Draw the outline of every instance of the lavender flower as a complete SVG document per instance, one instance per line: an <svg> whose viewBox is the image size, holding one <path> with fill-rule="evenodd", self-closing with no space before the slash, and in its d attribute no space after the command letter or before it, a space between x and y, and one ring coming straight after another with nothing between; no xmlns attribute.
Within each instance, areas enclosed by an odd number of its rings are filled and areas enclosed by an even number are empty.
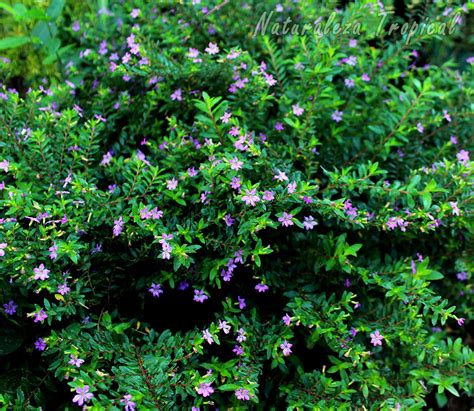
<svg viewBox="0 0 474 411"><path fill-rule="evenodd" d="M250 400L249 391L249 390L241 388L240 388L235 391L235 395L237 399L241 400L246 401Z"/></svg>
<svg viewBox="0 0 474 411"><path fill-rule="evenodd" d="M214 343L214 340L211 333L210 334L209 329L207 329L203 331L203 337L210 345Z"/></svg>
<svg viewBox="0 0 474 411"><path fill-rule="evenodd" d="M313 216L306 216L305 218L304 216L303 227L307 230L312 230L318 223L319 222L315 221Z"/></svg>
<svg viewBox="0 0 474 411"><path fill-rule="evenodd" d="M82 388L80 387L76 388L76 394L73 399L73 402L78 404L79 406L83 406L84 402L88 402L90 400L94 397L94 394L89 392L89 387L90 386L86 385Z"/></svg>
<svg viewBox="0 0 474 411"><path fill-rule="evenodd" d="M124 408L125 411L134 411L136 406L136 403L132 401L132 395L128 394L127 394L123 396L123 398L119 401L124 404L125 407Z"/></svg>
<svg viewBox="0 0 474 411"><path fill-rule="evenodd" d="M212 383L201 383L197 389L197 393L203 396L203 397L207 397L211 395L214 391L214 390L211 386Z"/></svg>
<svg viewBox="0 0 474 411"><path fill-rule="evenodd" d="M235 344L233 351L236 355L241 356L244 354L244 351L242 346L236 345Z"/></svg>
<svg viewBox="0 0 474 411"><path fill-rule="evenodd" d="M49 270L45 268L44 264L40 264L40 266L36 268L34 268L34 279L36 280L40 279L41 280L45 280L49 278Z"/></svg>
<svg viewBox="0 0 474 411"><path fill-rule="evenodd" d="M247 189L244 196L242 196L242 202L243 200L246 204L247 205L255 206L258 201L260 201L260 197L257 195L256 194L256 190L255 188L250 190Z"/></svg>
<svg viewBox="0 0 474 411"><path fill-rule="evenodd" d="M9 302L3 305L4 310L5 314L10 315L11 315L15 314L18 307L13 300L10 300Z"/></svg>
<svg viewBox="0 0 474 411"><path fill-rule="evenodd" d="M334 121L338 123L342 121L343 112L341 111L336 111L338 110L334 111L331 117Z"/></svg>
<svg viewBox="0 0 474 411"><path fill-rule="evenodd" d="M227 334L229 333L231 328L230 325L228 325L226 321L219 320L219 323L218 328L222 330L225 334Z"/></svg>
<svg viewBox="0 0 474 411"><path fill-rule="evenodd" d="M282 226L286 227L294 225L293 220L292 222L293 215L286 212L283 212L282 216L278 218L278 221L282 223Z"/></svg>
<svg viewBox="0 0 474 411"><path fill-rule="evenodd" d="M280 349L282 349L284 357L285 356L289 356L292 352L291 347L294 345L284 340L282 344L280 344Z"/></svg>
<svg viewBox="0 0 474 411"><path fill-rule="evenodd" d="M114 237L118 236L122 233L123 229L124 222L122 217L120 215L119 219L114 221L113 234Z"/></svg>
<svg viewBox="0 0 474 411"><path fill-rule="evenodd" d="M44 351L46 348L46 343L42 338L38 338L34 343L34 346L37 351Z"/></svg>
<svg viewBox="0 0 474 411"><path fill-rule="evenodd" d="M153 297L159 297L163 292L161 284L158 284L152 283L151 286L148 291L152 294Z"/></svg>
<svg viewBox="0 0 474 411"><path fill-rule="evenodd" d="M208 297L203 290L194 290L194 295L193 300L197 302L202 303L206 300L208 299Z"/></svg>
<svg viewBox="0 0 474 411"><path fill-rule="evenodd" d="M292 110L294 115L297 116L301 116L303 114L304 110L304 109L300 107L298 103L294 105L292 105Z"/></svg>
<svg viewBox="0 0 474 411"><path fill-rule="evenodd" d="M34 322L43 322L48 316L43 309L38 310L40 311L34 313L34 318L35 316Z"/></svg>
<svg viewBox="0 0 474 411"><path fill-rule="evenodd" d="M370 334L371 340L371 344L374 346L380 346L382 345L382 341L384 338L377 329L376 331Z"/></svg>
<svg viewBox="0 0 474 411"><path fill-rule="evenodd" d="M207 53L211 55L217 54L219 51L219 49L217 45L211 42L210 42L205 50L206 52Z"/></svg>
<svg viewBox="0 0 474 411"><path fill-rule="evenodd" d="M79 368L85 361L85 360L78 358L71 354L70 357L70 361L69 359L68 363Z"/></svg>

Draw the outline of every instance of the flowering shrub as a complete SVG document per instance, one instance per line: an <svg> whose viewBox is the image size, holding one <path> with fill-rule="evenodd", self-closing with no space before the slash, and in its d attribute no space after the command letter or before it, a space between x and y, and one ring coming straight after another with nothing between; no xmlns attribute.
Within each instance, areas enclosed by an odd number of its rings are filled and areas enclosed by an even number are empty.
<svg viewBox="0 0 474 411"><path fill-rule="evenodd" d="M295 22L329 18L334 9L316 6L311 2L199 2L157 5L137 0L55 16L59 39L68 46L55 61L59 70L43 80L34 71L23 79L30 88L20 93L8 84L16 61L2 60L6 81L0 92L0 276L2 311L0 333L0 404L6 409L68 408L105 409L207 409L208 405L225 408L300 409L421 409L427 405L468 404L473 382L472 324L473 314L472 261L472 202L470 180L472 60L432 65L425 51L435 38L423 32L410 37L386 32L378 38L371 29L383 4L373 1L356 2L337 10L339 20L361 24L356 38L345 33L271 34L274 23L282 25L287 13ZM439 24L447 24L455 13L467 14L469 5L435 3L424 11ZM277 10L266 35L253 35L261 12ZM462 35L463 20L458 21L451 39Z"/></svg>

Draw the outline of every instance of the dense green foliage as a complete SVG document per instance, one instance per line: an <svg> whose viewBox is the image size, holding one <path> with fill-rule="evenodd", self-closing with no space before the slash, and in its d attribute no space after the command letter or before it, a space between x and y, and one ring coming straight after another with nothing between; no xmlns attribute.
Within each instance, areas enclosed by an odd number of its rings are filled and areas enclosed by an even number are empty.
<svg viewBox="0 0 474 411"><path fill-rule="evenodd" d="M473 382L472 321L474 317L472 275L472 163L468 157L472 142L472 59L462 53L434 57L426 51L463 42L471 6L440 1L425 7L414 3L388 17L380 32L381 9L393 10L392 4L367 0L331 8L307 1L260 2L196 1L183 3L135 1L12 5L0 1L0 20L3 24L0 101L0 403L2 409L121 409L330 409L411 410L447 406L470 407ZM432 22L438 33L389 31L390 23ZM331 17L349 29L338 32L324 29ZM289 34L284 32L286 18L291 19ZM300 33L305 22L314 28Z"/></svg>

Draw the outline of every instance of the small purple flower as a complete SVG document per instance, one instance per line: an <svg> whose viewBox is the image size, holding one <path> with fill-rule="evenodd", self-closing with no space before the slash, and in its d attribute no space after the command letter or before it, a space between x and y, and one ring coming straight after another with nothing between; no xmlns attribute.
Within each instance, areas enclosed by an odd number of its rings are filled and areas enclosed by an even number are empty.
<svg viewBox="0 0 474 411"><path fill-rule="evenodd" d="M34 318L35 316L34 322L43 322L48 316L43 309L38 310L40 311L34 313Z"/></svg>
<svg viewBox="0 0 474 411"><path fill-rule="evenodd" d="M249 391L249 390L241 388L240 388L235 391L235 395L237 399L241 400L246 401L250 400Z"/></svg>
<svg viewBox="0 0 474 411"><path fill-rule="evenodd" d="M262 196L263 200L268 201L272 201L274 198L274 193L271 191L265 191Z"/></svg>
<svg viewBox="0 0 474 411"><path fill-rule="evenodd" d="M214 340L211 333L210 334L209 329L205 329L207 330L204 330L202 335L205 340L206 340L209 345L210 343L210 345L214 343Z"/></svg>
<svg viewBox="0 0 474 411"><path fill-rule="evenodd" d="M293 215L286 212L283 212L282 216L278 218L278 221L282 223L282 226L286 227L294 225L293 220L292 222Z"/></svg>
<svg viewBox="0 0 474 411"><path fill-rule="evenodd" d="M349 288L351 285L350 279L348 278L347 277L344 281L344 286L345 288Z"/></svg>
<svg viewBox="0 0 474 411"><path fill-rule="evenodd" d="M363 73L361 77L362 81L367 82L371 81L370 80L370 78L368 74L367 73Z"/></svg>
<svg viewBox="0 0 474 411"><path fill-rule="evenodd" d="M114 237L118 236L122 233L123 229L124 222L122 216L120 216L119 219L114 221L113 234Z"/></svg>
<svg viewBox="0 0 474 411"><path fill-rule="evenodd" d="M194 295L193 300L197 302L202 303L206 300L208 299L208 297L203 290L194 290Z"/></svg>
<svg viewBox="0 0 474 411"><path fill-rule="evenodd" d="M136 406L136 403L132 401L132 395L128 394L127 394L123 396L123 398L119 401L124 404L125 407L124 408L125 411L134 411Z"/></svg>
<svg viewBox="0 0 474 411"><path fill-rule="evenodd" d="M284 129L284 127L282 123L281 122L277 122L275 125L275 130L279 131L283 131Z"/></svg>
<svg viewBox="0 0 474 411"><path fill-rule="evenodd" d="M58 285L57 292L61 295L65 295L69 293L70 292L70 288L68 286L66 282L65 282L62 284Z"/></svg>
<svg viewBox="0 0 474 411"><path fill-rule="evenodd" d="M449 202L450 207L451 205L452 210L452 214L458 216L460 215L460 211L458 207L458 203L456 202Z"/></svg>
<svg viewBox="0 0 474 411"><path fill-rule="evenodd" d="M459 326L463 326L464 322L465 322L465 318L459 318L457 321L457 322Z"/></svg>
<svg viewBox="0 0 474 411"><path fill-rule="evenodd" d="M10 300L9 302L3 305L4 309L4 311L7 315L11 315L15 314L18 307L13 300Z"/></svg>
<svg viewBox="0 0 474 411"><path fill-rule="evenodd" d="M285 356L289 356L292 352L291 347L294 345L284 340L282 344L280 344L280 349L282 349L284 357Z"/></svg>
<svg viewBox="0 0 474 411"><path fill-rule="evenodd" d="M287 312L282 318L283 323L287 326L290 326L291 322L291 318Z"/></svg>
<svg viewBox="0 0 474 411"><path fill-rule="evenodd" d="M181 101L183 100L182 95L182 91L181 89L177 89L170 96L173 101Z"/></svg>
<svg viewBox="0 0 474 411"><path fill-rule="evenodd" d="M218 328L222 330L223 330L224 333L227 334L229 333L231 328L229 324L228 325L226 321L219 320L219 323Z"/></svg>
<svg viewBox="0 0 474 411"><path fill-rule="evenodd" d="M304 109L300 107L298 103L294 105L292 105L292 110L294 115L297 116L301 116L303 114L304 110Z"/></svg>
<svg viewBox="0 0 474 411"><path fill-rule="evenodd" d="M458 144L458 140L456 136L452 135L451 137L450 135L450 140L451 144L456 145Z"/></svg>
<svg viewBox="0 0 474 411"><path fill-rule="evenodd" d="M224 220L227 226L229 227L233 225L235 221L235 219L231 217L231 215L230 214L227 214L224 216Z"/></svg>
<svg viewBox="0 0 474 411"><path fill-rule="evenodd" d="M237 158L239 157L235 157L230 160L229 161L232 170L237 170L237 171L241 169L244 163Z"/></svg>
<svg viewBox="0 0 474 411"><path fill-rule="evenodd" d="M358 215L357 209L354 207L353 206L350 200L346 200L344 203L344 210L347 216L352 220Z"/></svg>
<svg viewBox="0 0 474 411"><path fill-rule="evenodd" d="M220 118L220 120L223 122L221 123L227 124L232 115L231 113L227 112L225 112Z"/></svg>
<svg viewBox="0 0 474 411"><path fill-rule="evenodd" d="M308 216L304 217L303 225L306 231L307 230L312 230L318 223L319 222L315 221L313 216Z"/></svg>
<svg viewBox="0 0 474 411"><path fill-rule="evenodd" d="M79 368L85 361L83 359L77 358L75 356L71 354L70 357L71 359L67 362L70 364Z"/></svg>
<svg viewBox="0 0 474 411"><path fill-rule="evenodd" d="M275 179L280 182L284 181L287 181L288 179L286 173L279 170L278 169L278 173L272 178Z"/></svg>
<svg viewBox="0 0 474 411"><path fill-rule="evenodd" d="M398 227L403 232L405 232L407 227L409 223L404 220L403 218L399 217L390 217L387 222L386 225L390 230L393 230Z"/></svg>
<svg viewBox="0 0 474 411"><path fill-rule="evenodd" d="M245 299L239 296L237 297L238 299L239 309L243 310L246 306L246 304Z"/></svg>
<svg viewBox="0 0 474 411"><path fill-rule="evenodd" d="M189 289L189 283L187 281L183 280L184 281L181 281L178 287L178 290L183 291L187 289L188 287Z"/></svg>
<svg viewBox="0 0 474 411"><path fill-rule="evenodd" d="M74 32L78 32L80 29L80 23L77 21L75 21L72 25L72 29Z"/></svg>
<svg viewBox="0 0 474 411"><path fill-rule="evenodd" d="M453 121L452 120L451 116L450 115L447 110L443 110L443 115L445 119L449 122Z"/></svg>
<svg viewBox="0 0 474 411"><path fill-rule="evenodd" d="M465 165L469 162L469 152L465 150L461 150L456 156L458 160L459 163Z"/></svg>
<svg viewBox="0 0 474 411"><path fill-rule="evenodd" d="M334 111L331 117L334 121L338 123L342 121L343 112L341 111L336 111L338 110Z"/></svg>
<svg viewBox="0 0 474 411"><path fill-rule="evenodd" d="M210 42L205 50L206 52L207 53L211 55L217 54L219 52L219 48L218 47L215 43Z"/></svg>
<svg viewBox="0 0 474 411"><path fill-rule="evenodd" d="M355 81L352 79L348 78L344 80L345 86L348 88L353 88L355 84Z"/></svg>
<svg viewBox="0 0 474 411"><path fill-rule="evenodd" d="M463 272L465 271L461 272L460 272L456 274L457 279L460 281L466 281L468 277L467 272Z"/></svg>
<svg viewBox="0 0 474 411"><path fill-rule="evenodd" d="M244 196L242 196L242 202L243 200L246 204L247 205L255 206L258 201L260 201L260 197L257 195L256 194L256 190L255 188L250 190L247 189Z"/></svg>
<svg viewBox="0 0 474 411"><path fill-rule="evenodd" d="M73 402L78 404L79 406L83 406L84 402L87 402L94 397L93 393L89 392L89 387L90 386L86 385L82 388L80 387L76 388L76 394L73 399Z"/></svg>
<svg viewBox="0 0 474 411"><path fill-rule="evenodd" d="M289 195L290 194L291 194L295 192L297 183L295 182L291 182L293 183L289 183L287 187Z"/></svg>
<svg viewBox="0 0 474 411"><path fill-rule="evenodd" d="M238 335L236 338L237 341L241 343L247 340L246 335L245 329L241 328L237 331Z"/></svg>
<svg viewBox="0 0 474 411"><path fill-rule="evenodd" d="M42 338L38 338L34 343L34 346L37 351L44 351L46 348L46 343Z"/></svg>
<svg viewBox="0 0 474 411"><path fill-rule="evenodd" d="M214 391L215 390L211 387L212 383L201 383L197 389L197 393L203 396L203 397L207 397L211 395Z"/></svg>
<svg viewBox="0 0 474 411"><path fill-rule="evenodd" d="M45 268L44 264L40 264L40 266L36 268L34 268L34 279L36 280L40 279L41 280L47 280L45 279L49 278L49 270Z"/></svg>
<svg viewBox="0 0 474 411"><path fill-rule="evenodd" d="M159 297L163 292L161 284L157 284L153 283L152 284L148 291L152 294L153 297Z"/></svg>
<svg viewBox="0 0 474 411"><path fill-rule="evenodd" d="M231 183L231 187L234 189L239 189L241 186L242 185L240 177L233 177Z"/></svg>
<svg viewBox="0 0 474 411"><path fill-rule="evenodd" d="M53 259L57 258L57 255L58 247L56 243L55 243L48 249L50 252L50 258Z"/></svg>
<svg viewBox="0 0 474 411"><path fill-rule="evenodd" d="M255 288L259 293L263 293L269 290L269 288L266 284L260 283L256 285Z"/></svg>
<svg viewBox="0 0 474 411"><path fill-rule="evenodd" d="M351 333L352 337L355 337L357 334L357 330L353 327L352 326L349 332Z"/></svg>
<svg viewBox="0 0 474 411"><path fill-rule="evenodd" d="M195 177L198 173L195 169L194 167L189 167L191 168L188 168L187 172L190 177Z"/></svg>
<svg viewBox="0 0 474 411"><path fill-rule="evenodd" d="M421 133L425 132L424 131L424 128L421 122L418 122L417 125L417 130Z"/></svg>
<svg viewBox="0 0 474 411"><path fill-rule="evenodd" d="M371 340L371 344L374 346L380 346L382 345L382 341L384 338L377 329L376 331L370 334Z"/></svg>
<svg viewBox="0 0 474 411"><path fill-rule="evenodd" d="M135 19L136 18L138 17L140 13L140 9L139 8L136 8L132 9L132 10L130 14L131 17Z"/></svg>
<svg viewBox="0 0 474 411"><path fill-rule="evenodd" d="M167 188L170 190L175 190L177 188L178 184L178 180L174 178L167 180Z"/></svg>
<svg viewBox="0 0 474 411"><path fill-rule="evenodd" d="M236 355L241 356L244 354L244 351L242 346L236 345L235 344L233 351Z"/></svg>

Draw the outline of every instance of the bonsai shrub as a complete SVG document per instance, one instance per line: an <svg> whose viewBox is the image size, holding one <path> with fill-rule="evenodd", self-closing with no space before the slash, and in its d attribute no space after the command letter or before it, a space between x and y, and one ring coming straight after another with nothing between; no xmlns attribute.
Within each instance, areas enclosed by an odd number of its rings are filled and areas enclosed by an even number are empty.
<svg viewBox="0 0 474 411"><path fill-rule="evenodd" d="M55 38L62 44L61 53L18 79L17 59L2 58L0 100L0 402L2 409L73 409L110 410L207 409L372 410L467 409L472 406L473 366L472 338L473 302L472 271L472 60L464 50L437 62L427 51L440 44L450 48L463 43L472 3L438 2L422 7L417 2L393 5L369 0L327 7L307 1L258 2L194 1L184 4L135 0L64 7L59 1ZM429 21L436 32L409 28Z"/></svg>

